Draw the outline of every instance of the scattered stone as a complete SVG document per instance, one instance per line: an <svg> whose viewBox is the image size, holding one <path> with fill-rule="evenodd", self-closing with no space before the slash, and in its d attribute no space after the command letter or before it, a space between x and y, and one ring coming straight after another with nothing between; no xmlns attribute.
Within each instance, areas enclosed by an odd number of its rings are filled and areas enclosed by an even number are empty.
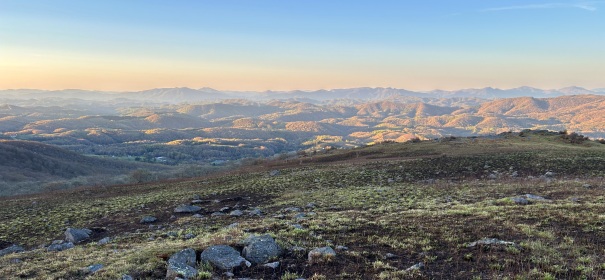
<svg viewBox="0 0 605 280"><path fill-rule="evenodd" d="M24 262L20 259L16 258L12 259L10 259L9 263L12 264L18 264Z"/></svg>
<svg viewBox="0 0 605 280"><path fill-rule="evenodd" d="M294 219L299 220L305 219L306 217L307 216L303 213L298 213L300 214L296 214L294 217Z"/></svg>
<svg viewBox="0 0 605 280"><path fill-rule="evenodd" d="M193 200L192 199L191 204L202 204L206 202L206 201L199 199L195 199L197 200Z"/></svg>
<svg viewBox="0 0 605 280"><path fill-rule="evenodd" d="M335 247L336 250L345 251L349 250L349 248L345 246L339 245Z"/></svg>
<svg viewBox="0 0 605 280"><path fill-rule="evenodd" d="M589 184L584 184L581 186L587 189L589 189L593 187Z"/></svg>
<svg viewBox="0 0 605 280"><path fill-rule="evenodd" d="M181 205L177 207L174 210L175 213L194 213L200 211L202 208L198 206L192 205Z"/></svg>
<svg viewBox="0 0 605 280"><path fill-rule="evenodd" d="M279 214L274 216L272 217L278 219L282 219L286 218L286 216L282 214Z"/></svg>
<svg viewBox="0 0 605 280"><path fill-rule="evenodd" d="M514 178L518 177L519 175L518 171L514 171L510 176Z"/></svg>
<svg viewBox="0 0 605 280"><path fill-rule="evenodd" d="M250 263L243 258L238 251L231 247L226 245L216 245L207 248L201 253L200 257L202 262L207 262L220 269L230 271L234 268L244 265L249 266Z"/></svg>
<svg viewBox="0 0 605 280"><path fill-rule="evenodd" d="M230 216L237 217L242 216L244 213L240 210L233 210L235 211L231 211L229 214Z"/></svg>
<svg viewBox="0 0 605 280"><path fill-rule="evenodd" d="M190 239L192 239L196 237L196 235L192 233L188 233L186 234L185 234L183 238L187 240Z"/></svg>
<svg viewBox="0 0 605 280"><path fill-rule="evenodd" d="M530 202L526 199L522 197L514 197L510 199L516 204L523 205L528 205Z"/></svg>
<svg viewBox="0 0 605 280"><path fill-rule="evenodd" d="M247 238L243 243L247 245L243 249L242 253L245 259L249 260L252 264L260 264L267 263L271 259L279 257L281 255L282 251L278 244L275 241L268 233L264 235L258 236L253 235Z"/></svg>
<svg viewBox="0 0 605 280"><path fill-rule="evenodd" d="M235 274L231 272L227 271L228 272L224 272L223 275L225 275L225 277L231 278L235 276Z"/></svg>
<svg viewBox="0 0 605 280"><path fill-rule="evenodd" d="M62 251L73 248L76 246L71 242L67 242L65 243L52 244L46 248L48 252L55 251Z"/></svg>
<svg viewBox="0 0 605 280"><path fill-rule="evenodd" d="M192 196L192 199L195 200L200 200L203 198L198 194L196 194Z"/></svg>
<svg viewBox="0 0 605 280"><path fill-rule="evenodd" d="M97 242L98 245L103 245L107 244L111 242L111 238L110 237L106 237L102 239Z"/></svg>
<svg viewBox="0 0 605 280"><path fill-rule="evenodd" d="M83 269L83 272L86 274L93 274L100 270L104 267L102 264L93 264Z"/></svg>
<svg viewBox="0 0 605 280"><path fill-rule="evenodd" d="M420 262L410 267L405 270L406 272L409 271L415 271L420 270L424 268L424 263L422 262Z"/></svg>
<svg viewBox="0 0 605 280"><path fill-rule="evenodd" d="M222 212L214 212L210 215L213 217L221 216L225 216L226 214Z"/></svg>
<svg viewBox="0 0 605 280"><path fill-rule="evenodd" d="M471 242L467 247L471 248L480 245L484 245L488 246L495 245L518 246L513 242L500 240L495 238L484 238L477 241Z"/></svg>
<svg viewBox="0 0 605 280"><path fill-rule="evenodd" d="M150 223L156 222L157 220L158 219L152 216L144 216L140 221L141 224Z"/></svg>
<svg viewBox="0 0 605 280"><path fill-rule="evenodd" d="M134 280L134 278L132 276L128 275L125 274L124 276L123 274L121 280Z"/></svg>
<svg viewBox="0 0 605 280"><path fill-rule="evenodd" d="M296 207L289 207L285 208L281 211L286 212L301 212L302 210L300 208Z"/></svg>
<svg viewBox="0 0 605 280"><path fill-rule="evenodd" d="M280 171L278 170L274 170L270 171L269 175L271 176L275 176L280 175Z"/></svg>
<svg viewBox="0 0 605 280"><path fill-rule="evenodd" d="M0 257L6 255L14 253L24 252L26 250L22 247L17 245L11 245L11 246L4 249L0 250Z"/></svg>
<svg viewBox="0 0 605 280"><path fill-rule="evenodd" d="M253 216L262 216L262 211L260 209L256 208L248 212L248 215Z"/></svg>
<svg viewBox="0 0 605 280"><path fill-rule="evenodd" d="M530 200L539 200L543 201L547 200L547 199L541 196L530 194L525 194L525 197Z"/></svg>
<svg viewBox="0 0 605 280"><path fill-rule="evenodd" d="M223 212L225 212L231 209L231 207L223 207L218 211Z"/></svg>
<svg viewBox="0 0 605 280"><path fill-rule="evenodd" d="M292 227L296 229L304 229L304 227L302 225L298 224L292 224Z"/></svg>
<svg viewBox="0 0 605 280"><path fill-rule="evenodd" d="M167 270L166 279L174 279L177 277L182 276L186 278L191 278L196 277L198 273L196 267L196 254L195 250L189 248L180 251L174 254L169 258L168 263Z"/></svg>
<svg viewBox="0 0 605 280"><path fill-rule="evenodd" d="M581 200L581 199L577 197L574 197L570 198L570 201L576 203L580 202Z"/></svg>
<svg viewBox="0 0 605 280"><path fill-rule="evenodd" d="M549 171L545 173L544 176L548 178L551 178L555 176L556 174L556 173Z"/></svg>
<svg viewBox="0 0 605 280"><path fill-rule="evenodd" d="M309 208L312 209L316 207L316 204L312 202L310 203L308 203L305 207L305 208Z"/></svg>
<svg viewBox="0 0 605 280"><path fill-rule="evenodd" d="M169 237L177 237L178 235L178 233L173 231L169 231L171 232L167 232L166 235Z"/></svg>
<svg viewBox="0 0 605 280"><path fill-rule="evenodd" d="M280 266L280 262L278 261L275 262L267 263L263 265L263 267L272 268L272 269L276 269Z"/></svg>
<svg viewBox="0 0 605 280"><path fill-rule="evenodd" d="M493 173L492 172L489 176L488 174L488 179L493 180L494 180L498 179L498 175Z"/></svg>
<svg viewBox="0 0 605 280"><path fill-rule="evenodd" d="M195 214L191 217L197 218L201 218L199 219L204 218L204 216L200 214Z"/></svg>
<svg viewBox="0 0 605 280"><path fill-rule="evenodd" d="M385 253L385 259L392 259L398 257L397 255L391 253L387 253L386 255Z"/></svg>
<svg viewBox="0 0 605 280"><path fill-rule="evenodd" d="M237 228L239 225L239 223L233 223L227 226L225 227L229 229Z"/></svg>
<svg viewBox="0 0 605 280"><path fill-rule="evenodd" d="M332 260L336 255L336 253L331 247L327 246L325 247L318 248L311 250L308 254L308 261L311 263L315 263L328 262Z"/></svg>
<svg viewBox="0 0 605 280"><path fill-rule="evenodd" d="M92 234L92 231L88 229L80 229L68 228L65 232L65 240L69 242L71 242L75 244L83 242L89 239L90 239L90 235Z"/></svg>

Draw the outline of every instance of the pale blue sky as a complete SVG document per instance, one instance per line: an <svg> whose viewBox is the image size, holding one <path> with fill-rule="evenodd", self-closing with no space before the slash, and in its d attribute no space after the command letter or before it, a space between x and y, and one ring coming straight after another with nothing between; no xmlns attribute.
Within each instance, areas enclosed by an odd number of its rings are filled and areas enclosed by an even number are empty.
<svg viewBox="0 0 605 280"><path fill-rule="evenodd" d="M605 1L447 1L425 0L395 1L192 1L122 0L118 1L0 0L0 88L73 88L127 90L181 86L245 90L268 90L335 88L365 86L387 86L420 90L494 86L507 88L525 85L549 88L577 85L591 88L605 86Z"/></svg>

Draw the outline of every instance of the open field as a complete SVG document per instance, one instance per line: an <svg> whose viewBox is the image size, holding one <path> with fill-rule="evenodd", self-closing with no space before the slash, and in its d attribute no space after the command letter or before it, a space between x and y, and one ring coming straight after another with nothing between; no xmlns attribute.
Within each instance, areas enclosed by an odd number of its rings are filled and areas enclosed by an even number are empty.
<svg viewBox="0 0 605 280"><path fill-rule="evenodd" d="M526 132L522 135L512 133L486 138L451 138L432 141L381 144L358 149L333 151L327 154L267 163L263 165L195 179L111 187L79 189L0 199L0 249L16 244L22 245L27 251L0 257L0 274L3 279L119 279L126 274L138 279L161 279L165 277L168 257L183 248L192 248L199 253L211 245L227 244L239 250L244 247L240 241L250 234L271 234L283 250L277 269L254 265L233 270L234 278L273 279L597 279L605 278L605 229L605 145L592 141L578 141L557 133ZM73 249L49 253L44 247L57 239L63 239L63 233L67 227L92 229L91 238ZM312 249L329 245L337 251L335 257L309 262L306 255ZM200 263L196 279L227 278L221 269ZM195 198L201 215L173 213L174 208L182 204L191 204ZM492 237L504 243L471 246L474 241ZM147 214L158 218L151 225L138 222ZM91 274L85 267L102 263L103 269ZM96 241L110 237L110 242L99 246ZM231 215L233 210L241 210L244 215ZM257 208L263 215L252 215Z"/></svg>

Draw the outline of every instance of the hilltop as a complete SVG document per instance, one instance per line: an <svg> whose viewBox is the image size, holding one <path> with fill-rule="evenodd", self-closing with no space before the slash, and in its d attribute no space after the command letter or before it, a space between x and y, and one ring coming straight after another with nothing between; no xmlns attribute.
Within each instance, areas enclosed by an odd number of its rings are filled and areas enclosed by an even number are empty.
<svg viewBox="0 0 605 280"><path fill-rule="evenodd" d="M270 161L200 178L111 187L77 189L0 199L0 250L18 243L25 252L0 256L0 275L8 279L84 278L91 279L161 279L176 262L173 254L187 248L194 254L193 261L181 264L197 271L192 279L229 278L217 265L197 263L202 252L214 245L228 245L247 256L255 239L242 243L247 236L269 234L262 246L269 246L274 238L282 252L265 261L273 262L270 267L259 264L236 266L231 272L234 276L260 279L483 279L508 278L553 279L596 279L605 277L604 247L598 240L604 238L602 217L603 213L605 145L573 133L525 130L486 137L450 137L425 141L416 140L403 143L388 142L350 150L336 150ZM87 239L73 248L57 252L48 250L64 244L52 240L63 239L66 228L90 228ZM310 253L313 249L326 246L334 249L333 254ZM182 205L194 206L191 213L174 213ZM156 220L148 223L142 223L145 216L153 216Z"/></svg>

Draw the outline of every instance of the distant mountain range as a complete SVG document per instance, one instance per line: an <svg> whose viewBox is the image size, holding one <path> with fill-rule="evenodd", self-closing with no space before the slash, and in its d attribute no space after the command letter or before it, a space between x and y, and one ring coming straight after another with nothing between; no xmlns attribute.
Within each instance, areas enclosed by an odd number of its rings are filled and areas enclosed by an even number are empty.
<svg viewBox="0 0 605 280"><path fill-rule="evenodd" d="M159 88L134 92L112 92L71 89L51 91L47 90L23 89L0 90L0 100L27 99L61 98L65 99L133 101L159 103L190 103L242 98L259 101L264 100L296 100L308 102L323 102L337 100L355 100L364 102L374 100L385 100L425 102L429 99L452 98L477 98L490 100L500 98L526 97L543 98L573 95L583 95L588 94L605 95L605 87L591 90L580 87L573 86L564 88L546 90L530 87L521 87L509 89L501 89L489 87L478 89L464 89L451 91L437 90L425 92L411 91L403 89L389 88L374 88L366 87L342 89L307 91L296 90L290 91L274 91L254 92L232 91L221 91L209 88L192 89L184 87L174 88Z"/></svg>

